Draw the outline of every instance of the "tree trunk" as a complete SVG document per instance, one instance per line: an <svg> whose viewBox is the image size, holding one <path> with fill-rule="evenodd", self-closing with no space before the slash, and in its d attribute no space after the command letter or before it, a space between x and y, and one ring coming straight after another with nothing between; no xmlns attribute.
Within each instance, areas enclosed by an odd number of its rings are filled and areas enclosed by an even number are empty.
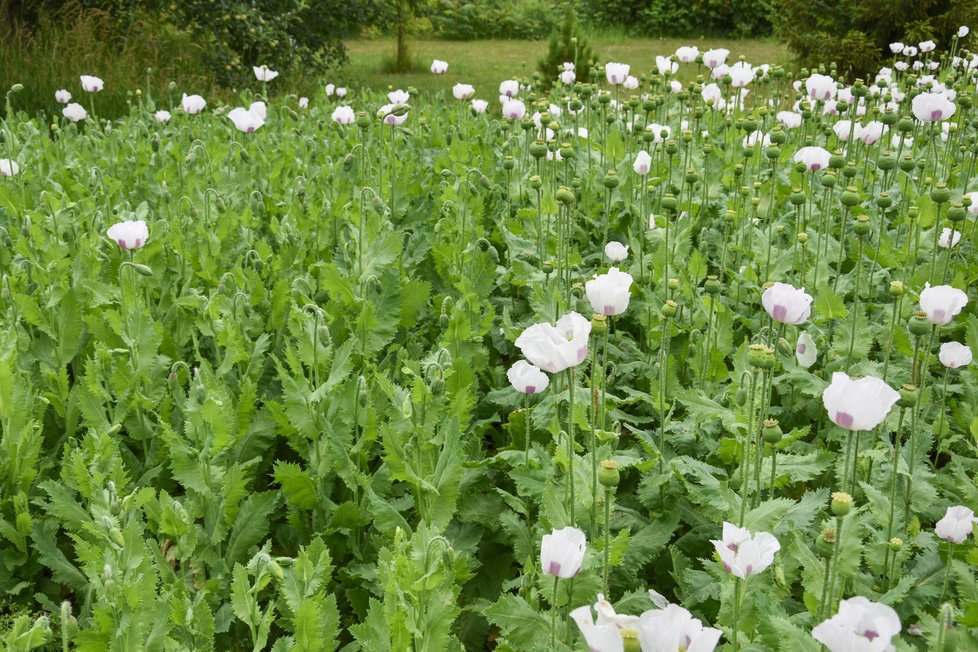
<svg viewBox="0 0 978 652"><path fill-rule="evenodd" d="M396 6L397 10L397 41L396 64L395 66L396 72L406 72L409 68L409 64L406 39L406 23L407 17L404 7L403 0L397 0Z"/></svg>

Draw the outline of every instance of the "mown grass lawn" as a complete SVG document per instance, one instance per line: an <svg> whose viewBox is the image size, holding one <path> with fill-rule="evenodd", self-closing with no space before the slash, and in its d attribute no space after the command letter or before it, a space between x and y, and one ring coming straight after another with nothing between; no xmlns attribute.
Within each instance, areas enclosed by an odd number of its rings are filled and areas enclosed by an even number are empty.
<svg viewBox="0 0 978 652"><path fill-rule="evenodd" d="M374 89L414 86L420 91L448 89L457 82L474 84L478 98L491 99L496 96L499 81L533 73L537 61L546 53L547 41L516 41L498 40L458 42L437 40L411 40L410 48L417 69L404 75L383 73L385 60L393 59L396 46L393 39L350 40L347 44L350 61L340 76L349 85L361 85ZM630 63L638 74L654 68L655 56L672 54L681 45L695 45L702 50L723 46L731 51L731 62L741 55L754 64L767 63L790 64L790 54L783 45L768 39L638 39L610 36L589 39L600 60ZM436 58L448 61L450 70L443 76L433 75L429 69L431 61Z"/></svg>

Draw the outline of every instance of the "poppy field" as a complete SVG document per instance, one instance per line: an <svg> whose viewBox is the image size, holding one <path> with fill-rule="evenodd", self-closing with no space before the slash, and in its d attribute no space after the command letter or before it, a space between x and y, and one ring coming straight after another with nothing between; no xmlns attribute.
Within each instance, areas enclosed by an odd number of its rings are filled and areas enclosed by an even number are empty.
<svg viewBox="0 0 978 652"><path fill-rule="evenodd" d="M134 89L127 117L99 118L99 77L65 80L46 118L17 111L17 86L6 93L0 172L0 650L105 651L563 651L620 652L978 650L978 388L971 364L977 342L978 62L965 27L951 43L892 44L892 63L873 77L846 82L833 66L795 72L692 46L650 61L563 68L483 89L459 83L435 94L326 85L311 98L277 93L278 73L256 66L254 87L228 107L179 87L159 98ZM443 75L452 62L435 60L430 73Z"/></svg>

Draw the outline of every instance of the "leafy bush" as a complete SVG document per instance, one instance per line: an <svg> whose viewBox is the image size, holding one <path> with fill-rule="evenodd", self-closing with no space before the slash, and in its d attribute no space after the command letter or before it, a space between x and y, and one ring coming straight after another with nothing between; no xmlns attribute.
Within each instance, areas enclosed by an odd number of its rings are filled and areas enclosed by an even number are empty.
<svg viewBox="0 0 978 652"><path fill-rule="evenodd" d="M553 2L542 0L528 0L524 2L513 0L443 0L434 9L430 16L434 33L440 37L453 40L501 39L543 39L557 25L559 16Z"/></svg>
<svg viewBox="0 0 978 652"><path fill-rule="evenodd" d="M574 62L576 74L582 81L587 79L587 73L590 69L595 56L589 44L579 29L575 13L571 10L567 10L559 30L551 34L546 55L538 63L537 67L540 73L544 87L550 87L564 62Z"/></svg>
<svg viewBox="0 0 978 652"><path fill-rule="evenodd" d="M581 10L590 22L598 25L621 27L631 34L645 36L671 36L728 35L742 37L767 35L771 30L769 0L693 0L683 3L678 3L667 0L651 0L644 2L633 0L580 0Z"/></svg>
<svg viewBox="0 0 978 652"><path fill-rule="evenodd" d="M777 35L795 52L803 65L812 65L818 62L837 61L840 65L840 72L850 77L875 71L890 55L888 44L897 41L912 43L933 39L946 45L960 25L970 25L978 21L978 5L972 2L931 0L908 2L901 0L830 0L813 4L807 0L778 0L778 10L774 12Z"/></svg>

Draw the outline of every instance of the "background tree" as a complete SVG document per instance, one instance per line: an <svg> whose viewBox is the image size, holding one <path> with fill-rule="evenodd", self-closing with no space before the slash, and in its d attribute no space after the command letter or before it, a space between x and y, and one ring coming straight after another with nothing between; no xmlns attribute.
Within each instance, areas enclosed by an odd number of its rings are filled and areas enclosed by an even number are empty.
<svg viewBox="0 0 978 652"><path fill-rule="evenodd" d="M896 0L777 0L777 11L773 11L776 33L798 57L801 63L808 66L834 61L839 65L839 72L850 78L875 71L891 55L887 45L898 40L912 45L931 38L945 48L960 25L974 25L978 19L978 4L971 0L917 0L913 2Z"/></svg>

